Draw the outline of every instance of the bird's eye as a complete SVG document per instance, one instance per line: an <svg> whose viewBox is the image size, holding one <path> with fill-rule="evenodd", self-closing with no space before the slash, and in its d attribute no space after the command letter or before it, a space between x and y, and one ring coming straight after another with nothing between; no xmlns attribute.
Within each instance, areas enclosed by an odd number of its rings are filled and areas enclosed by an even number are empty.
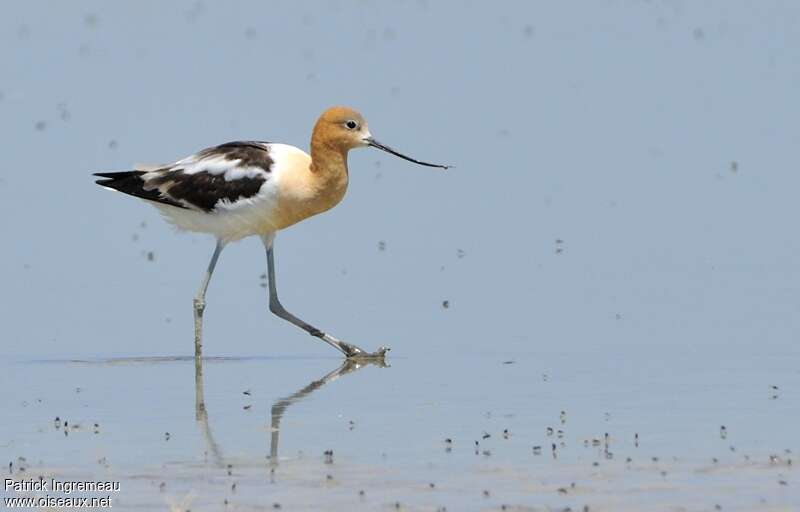
<svg viewBox="0 0 800 512"><path fill-rule="evenodd" d="M354 130L358 127L358 123L356 121L352 120L348 120L347 122L346 120L345 126L350 130Z"/></svg>

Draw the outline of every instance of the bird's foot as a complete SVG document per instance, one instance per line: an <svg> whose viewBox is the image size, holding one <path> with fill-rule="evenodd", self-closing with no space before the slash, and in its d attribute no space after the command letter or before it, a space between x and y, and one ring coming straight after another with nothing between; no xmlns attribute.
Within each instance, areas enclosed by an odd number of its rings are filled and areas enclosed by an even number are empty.
<svg viewBox="0 0 800 512"><path fill-rule="evenodd" d="M357 360L364 360L369 359L376 360L380 360L384 359L386 354L391 348L382 346L378 348L378 350L374 352L368 352L354 345L340 341L340 345L342 350L348 359Z"/></svg>

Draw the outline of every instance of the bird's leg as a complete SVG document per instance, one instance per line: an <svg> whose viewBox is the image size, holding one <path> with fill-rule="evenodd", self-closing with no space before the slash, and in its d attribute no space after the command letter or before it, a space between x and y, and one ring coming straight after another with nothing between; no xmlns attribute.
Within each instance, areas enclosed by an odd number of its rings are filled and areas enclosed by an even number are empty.
<svg viewBox="0 0 800 512"><path fill-rule="evenodd" d="M286 310L280 302L277 294L274 264L273 241L274 235L262 237L266 248L269 285L269 308L272 313L285 320L306 331L311 335L320 339L340 351L348 358L383 358L389 349L385 347L380 347L376 353L370 353L356 346L338 339L326 333L298 318Z"/></svg>
<svg viewBox="0 0 800 512"><path fill-rule="evenodd" d="M206 273L197 294L193 300L194 312L195 336L195 357L200 358L202 354L202 324L203 314L206 306L205 299L206 291L220 254L224 246L224 242L218 240Z"/></svg>

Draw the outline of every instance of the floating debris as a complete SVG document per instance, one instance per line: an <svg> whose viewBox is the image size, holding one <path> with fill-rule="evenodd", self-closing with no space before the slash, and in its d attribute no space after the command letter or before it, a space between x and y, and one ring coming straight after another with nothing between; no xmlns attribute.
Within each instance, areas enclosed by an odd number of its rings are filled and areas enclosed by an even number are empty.
<svg viewBox="0 0 800 512"><path fill-rule="evenodd" d="M696 41L700 41L704 39L705 38L705 34L702 28L698 27L693 30L693 36Z"/></svg>
<svg viewBox="0 0 800 512"><path fill-rule="evenodd" d="M95 28L98 24L98 17L94 14L91 13L84 16L84 25L88 28Z"/></svg>
<svg viewBox="0 0 800 512"><path fill-rule="evenodd" d="M59 115L60 119L65 122L70 120L71 114L68 110L66 102L60 102L57 104L57 108Z"/></svg>
<svg viewBox="0 0 800 512"><path fill-rule="evenodd" d="M528 24L523 27L522 32L525 37L530 38L534 36L535 34L535 29L533 25Z"/></svg>

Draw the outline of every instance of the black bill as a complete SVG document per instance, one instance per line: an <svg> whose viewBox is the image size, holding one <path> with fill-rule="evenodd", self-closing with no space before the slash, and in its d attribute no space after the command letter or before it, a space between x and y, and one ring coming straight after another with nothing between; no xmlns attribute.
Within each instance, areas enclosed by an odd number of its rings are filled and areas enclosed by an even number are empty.
<svg viewBox="0 0 800 512"><path fill-rule="evenodd" d="M420 165L437 168L448 169L453 166L436 164L420 161L405 155L381 143L370 137L364 140L370 146L381 150L406 160Z"/></svg>

